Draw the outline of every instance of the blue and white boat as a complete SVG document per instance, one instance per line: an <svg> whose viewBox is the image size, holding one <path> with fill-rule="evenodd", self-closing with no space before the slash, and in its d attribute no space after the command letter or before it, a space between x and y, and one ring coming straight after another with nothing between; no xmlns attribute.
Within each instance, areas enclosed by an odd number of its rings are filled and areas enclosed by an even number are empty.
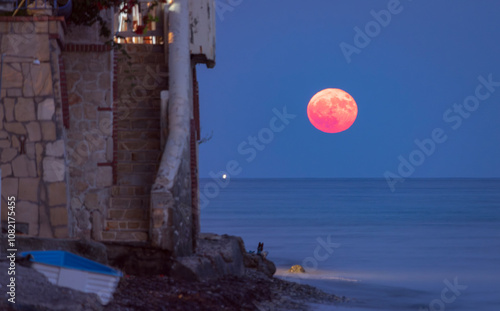
<svg viewBox="0 0 500 311"><path fill-rule="evenodd" d="M52 284L77 290L87 293L96 293L102 305L106 305L112 298L120 279L123 275L120 271L66 251L29 251L19 254L24 257L31 255L29 259L32 263L32 267L47 277Z"/></svg>

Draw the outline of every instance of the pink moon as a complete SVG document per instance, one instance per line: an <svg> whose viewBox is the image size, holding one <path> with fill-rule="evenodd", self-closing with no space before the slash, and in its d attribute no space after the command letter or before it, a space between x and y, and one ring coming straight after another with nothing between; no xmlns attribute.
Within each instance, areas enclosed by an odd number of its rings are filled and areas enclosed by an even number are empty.
<svg viewBox="0 0 500 311"><path fill-rule="evenodd" d="M358 110L357 105L352 96L343 90L334 88L328 88L316 93L311 99L307 107L307 115L312 125L319 130L328 133L337 133L347 130L354 122L357 116Z"/></svg>

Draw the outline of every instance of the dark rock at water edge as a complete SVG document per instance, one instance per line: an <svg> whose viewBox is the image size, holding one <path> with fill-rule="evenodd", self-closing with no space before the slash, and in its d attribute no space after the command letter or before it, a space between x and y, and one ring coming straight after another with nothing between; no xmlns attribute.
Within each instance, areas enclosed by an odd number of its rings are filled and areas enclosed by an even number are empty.
<svg viewBox="0 0 500 311"><path fill-rule="evenodd" d="M174 261L169 251L163 250L146 245L143 243L134 243L106 242L105 244L107 251L107 258L110 265L126 274L139 276L166 275L170 275L172 266Z"/></svg>
<svg viewBox="0 0 500 311"><path fill-rule="evenodd" d="M276 268L274 264L260 255L247 253L243 241L240 237L225 235L219 235L207 233L202 233L199 237L197 245L196 254L192 256L176 258L172 268L172 277L176 277L187 280L198 281L214 279L228 275L239 276L243 276L248 268L261 272L270 277L275 274Z"/></svg>

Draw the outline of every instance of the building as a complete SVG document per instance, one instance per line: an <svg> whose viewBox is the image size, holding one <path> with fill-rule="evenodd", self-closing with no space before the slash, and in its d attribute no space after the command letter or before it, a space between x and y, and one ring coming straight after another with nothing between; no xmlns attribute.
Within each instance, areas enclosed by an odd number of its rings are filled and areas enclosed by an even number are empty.
<svg viewBox="0 0 500 311"><path fill-rule="evenodd" d="M145 1L133 8L128 28L123 15L111 9L103 10L101 16L126 39L118 39L128 56L104 42L108 39L99 36L98 23L90 27L67 25L63 16L46 16L48 9L41 10L33 16L0 16L0 48L2 55L0 119L0 166L2 173L2 228L6 228L8 196L15 196L16 228L19 234L49 238L88 238L98 241L116 241L145 244L171 251L174 256L191 255L199 229L197 143L200 137L196 64L203 63L210 67L215 65L215 0L173 0L160 4L150 12L159 19L147 25L151 29L144 34L133 33L131 29L141 25L141 14L148 5Z"/></svg>

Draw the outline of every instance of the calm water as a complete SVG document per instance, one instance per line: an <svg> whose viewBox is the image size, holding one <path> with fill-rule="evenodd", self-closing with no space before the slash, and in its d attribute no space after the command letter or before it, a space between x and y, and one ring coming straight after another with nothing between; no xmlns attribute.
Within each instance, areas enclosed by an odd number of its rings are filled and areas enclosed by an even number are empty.
<svg viewBox="0 0 500 311"><path fill-rule="evenodd" d="M231 180L202 210L202 231L242 236L247 249L256 250L258 242L264 242L270 258L278 267L277 275L283 278L313 285L337 295L357 298L355 302L334 310L439 310L500 311L500 180L461 179L408 180L392 193L384 180L364 179L325 180L321 179L251 179L247 180ZM285 271L293 264L302 264L308 272L299 278L288 275ZM200 190L204 194L204 186L212 180L201 180ZM215 192L206 192L212 197Z"/></svg>

